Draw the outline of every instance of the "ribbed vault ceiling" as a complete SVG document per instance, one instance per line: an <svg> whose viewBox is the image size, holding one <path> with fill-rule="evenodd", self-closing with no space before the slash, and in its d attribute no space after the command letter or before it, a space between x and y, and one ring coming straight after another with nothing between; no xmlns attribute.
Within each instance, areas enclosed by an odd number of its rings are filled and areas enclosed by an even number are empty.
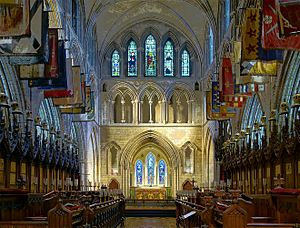
<svg viewBox="0 0 300 228"><path fill-rule="evenodd" d="M97 33L98 51L100 59L109 44L118 37L122 36L124 32L130 30L130 27L143 22L158 21L171 27L175 31L179 32L185 36L192 44L196 49L198 55L202 56L206 35L205 33L207 24L210 24L214 30L216 21L218 6L218 0L102 0L85 0L85 9L88 16L87 20L90 31L91 31L95 25Z"/></svg>

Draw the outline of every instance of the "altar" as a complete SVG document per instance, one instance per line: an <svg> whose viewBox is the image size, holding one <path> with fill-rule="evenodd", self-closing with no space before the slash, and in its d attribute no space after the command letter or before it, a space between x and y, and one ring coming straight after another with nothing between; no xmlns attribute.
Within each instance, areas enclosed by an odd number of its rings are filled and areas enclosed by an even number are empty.
<svg viewBox="0 0 300 228"><path fill-rule="evenodd" d="M131 198L139 200L165 200L168 198L168 194L169 195L166 187L131 187Z"/></svg>

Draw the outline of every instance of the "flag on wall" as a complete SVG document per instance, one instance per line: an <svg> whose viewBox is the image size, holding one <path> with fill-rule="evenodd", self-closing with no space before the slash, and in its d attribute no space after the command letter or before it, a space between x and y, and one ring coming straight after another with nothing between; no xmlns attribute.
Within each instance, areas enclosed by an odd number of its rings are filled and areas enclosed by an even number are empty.
<svg viewBox="0 0 300 228"><path fill-rule="evenodd" d="M263 3L263 15L262 38L262 44L263 48L270 49L284 49L299 50L300 48L300 35L296 35L285 37L280 37L280 33L279 24L278 18L280 17L280 13L278 11L275 0L264 0Z"/></svg>
<svg viewBox="0 0 300 228"><path fill-rule="evenodd" d="M279 12L280 10L279 17L279 28L280 34L282 37L286 37L292 35L296 35L300 33L300 1L294 0L295 1L287 0L279 0Z"/></svg>
<svg viewBox="0 0 300 228"><path fill-rule="evenodd" d="M30 7L29 2L30 4L30 0L15 1L16 0L1 0L0 3L0 37L10 37L17 36L30 35L30 20L29 15Z"/></svg>

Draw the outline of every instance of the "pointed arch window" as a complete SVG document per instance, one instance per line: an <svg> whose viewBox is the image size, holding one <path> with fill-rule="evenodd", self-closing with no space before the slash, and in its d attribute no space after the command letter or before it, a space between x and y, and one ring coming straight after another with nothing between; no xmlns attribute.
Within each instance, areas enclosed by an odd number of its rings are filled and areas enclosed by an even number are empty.
<svg viewBox="0 0 300 228"><path fill-rule="evenodd" d="M145 76L156 76L156 67L157 69L156 62L156 41L152 35L149 35L145 41Z"/></svg>
<svg viewBox="0 0 300 228"><path fill-rule="evenodd" d="M190 55L188 51L186 50L185 49L182 53L181 58L181 75L184 77L189 77L190 75Z"/></svg>
<svg viewBox="0 0 300 228"><path fill-rule="evenodd" d="M141 160L138 160L136 163L136 183L137 185L141 185L143 181L143 164Z"/></svg>
<svg viewBox="0 0 300 228"><path fill-rule="evenodd" d="M128 46L128 76L137 76L137 46L135 41L131 40Z"/></svg>
<svg viewBox="0 0 300 228"><path fill-rule="evenodd" d="M160 185L164 185L165 184L166 174L166 165L164 161L165 160L160 160L159 163L158 167L159 171L158 169L159 175L159 183Z"/></svg>
<svg viewBox="0 0 300 228"><path fill-rule="evenodd" d="M169 40L165 43L164 50L164 76L174 76L174 47L171 41Z"/></svg>
<svg viewBox="0 0 300 228"><path fill-rule="evenodd" d="M114 50L113 54L112 52L112 76L116 77L120 76L120 56L118 51L117 50Z"/></svg>
<svg viewBox="0 0 300 228"><path fill-rule="evenodd" d="M149 185L153 185L154 184L155 176L155 159L154 155L150 152L147 156L147 160L146 158L147 164L147 169L148 179L148 183Z"/></svg>

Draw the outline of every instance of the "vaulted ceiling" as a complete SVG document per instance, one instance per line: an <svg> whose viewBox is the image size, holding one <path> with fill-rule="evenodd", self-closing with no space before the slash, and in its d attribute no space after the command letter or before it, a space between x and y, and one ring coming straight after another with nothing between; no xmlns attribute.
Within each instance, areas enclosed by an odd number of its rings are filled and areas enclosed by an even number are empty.
<svg viewBox="0 0 300 228"><path fill-rule="evenodd" d="M88 26L91 30L95 25L97 34L97 40L99 49L98 52L100 55L105 54L104 51L111 41L122 35L122 33L138 23L153 21L165 24L182 34L191 42L200 56L202 56L206 37L207 25L209 24L213 29L215 31L218 6L218 0L101 0L84 0Z"/></svg>

